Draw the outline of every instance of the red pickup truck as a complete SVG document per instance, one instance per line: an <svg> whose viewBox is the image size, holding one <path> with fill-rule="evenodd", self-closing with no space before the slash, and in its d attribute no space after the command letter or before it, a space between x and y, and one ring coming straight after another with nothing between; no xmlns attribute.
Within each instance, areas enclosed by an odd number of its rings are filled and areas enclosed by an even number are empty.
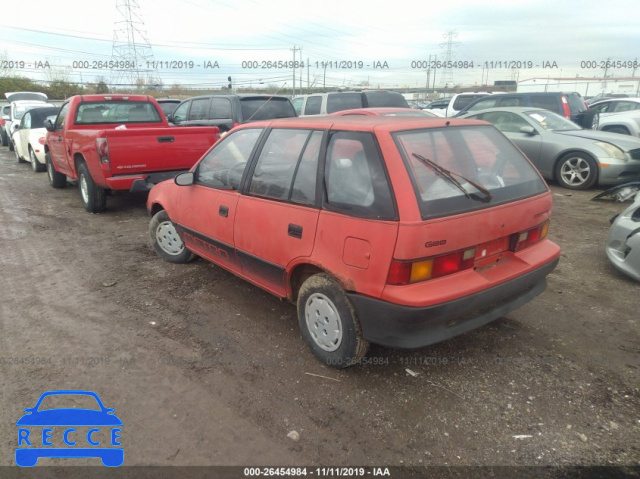
<svg viewBox="0 0 640 479"><path fill-rule="evenodd" d="M169 125L157 102L150 96L113 94L115 95L81 95L71 97L62 105L54 122L46 122L47 135L45 145L46 166L51 186L55 188L66 187L67 177L77 179L83 205L88 212L102 212L106 206L106 191L113 190L147 191L156 183L173 177L178 173L188 170L219 138L219 130L215 127L173 127Z"/></svg>

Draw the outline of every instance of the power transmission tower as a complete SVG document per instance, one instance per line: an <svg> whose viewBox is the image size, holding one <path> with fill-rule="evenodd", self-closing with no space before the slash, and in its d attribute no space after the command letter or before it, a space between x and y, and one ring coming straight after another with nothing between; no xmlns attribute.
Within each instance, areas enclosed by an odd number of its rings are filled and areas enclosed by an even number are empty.
<svg viewBox="0 0 640 479"><path fill-rule="evenodd" d="M152 49L147 36L137 0L116 0L116 8L119 16L114 25L114 33L111 59L117 67L111 70L111 82L115 87L122 86L131 88L142 87L146 85L153 85L160 82L157 72L157 66L154 61Z"/></svg>
<svg viewBox="0 0 640 479"><path fill-rule="evenodd" d="M454 81L453 76L453 69L451 68L451 64L455 55L454 48L460 45L460 42L453 41L458 35L457 30L450 30L442 36L446 40L441 45L445 52L444 67L441 80L445 86L453 86Z"/></svg>

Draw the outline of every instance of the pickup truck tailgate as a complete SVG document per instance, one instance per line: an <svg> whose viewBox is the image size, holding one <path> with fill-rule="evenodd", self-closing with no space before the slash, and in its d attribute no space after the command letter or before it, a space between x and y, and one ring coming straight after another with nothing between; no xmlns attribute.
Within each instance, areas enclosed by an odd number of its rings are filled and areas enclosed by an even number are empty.
<svg viewBox="0 0 640 479"><path fill-rule="evenodd" d="M168 128L132 128L108 130L102 131L99 137L107 138L110 168L113 175L125 175L173 170L190 169L196 162L219 138L219 130L214 127L190 127L180 128L170 127Z"/></svg>

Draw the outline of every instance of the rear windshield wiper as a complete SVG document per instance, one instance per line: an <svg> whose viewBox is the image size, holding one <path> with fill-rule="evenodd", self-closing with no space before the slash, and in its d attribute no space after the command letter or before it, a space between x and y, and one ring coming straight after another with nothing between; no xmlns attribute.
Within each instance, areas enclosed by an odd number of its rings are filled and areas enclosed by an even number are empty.
<svg viewBox="0 0 640 479"><path fill-rule="evenodd" d="M492 193L481 185L455 172L453 172L445 168L417 153L412 153L412 155L426 165L433 169L434 172L440 177L448 181L458 188L467 198L483 202L489 202L492 198ZM454 176L460 178L470 184L484 195L484 197L480 197L473 193L469 193L467 190Z"/></svg>

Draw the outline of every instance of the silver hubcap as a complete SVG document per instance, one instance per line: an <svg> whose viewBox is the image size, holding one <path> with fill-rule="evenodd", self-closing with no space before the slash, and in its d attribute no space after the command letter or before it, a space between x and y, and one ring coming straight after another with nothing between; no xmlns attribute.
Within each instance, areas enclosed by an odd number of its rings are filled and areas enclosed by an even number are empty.
<svg viewBox="0 0 640 479"><path fill-rule="evenodd" d="M336 307L330 299L321 293L315 293L310 296L305 305L305 315L307 327L315 343L321 348L326 351L332 352L338 349L341 343L343 335L342 326L339 314Z"/></svg>
<svg viewBox="0 0 640 479"><path fill-rule="evenodd" d="M87 203L89 202L88 186L87 181L85 175L80 175L80 188L82 197L84 202Z"/></svg>
<svg viewBox="0 0 640 479"><path fill-rule="evenodd" d="M179 255L184 249L184 245L179 236L172 222L170 221L167 221L160 223L156 229L156 241L163 251L171 255Z"/></svg>
<svg viewBox="0 0 640 479"><path fill-rule="evenodd" d="M575 157L569 159L563 163L561 170L561 175L564 181L568 184L578 186L584 183L588 178L591 172L591 169L587 161L579 157Z"/></svg>

